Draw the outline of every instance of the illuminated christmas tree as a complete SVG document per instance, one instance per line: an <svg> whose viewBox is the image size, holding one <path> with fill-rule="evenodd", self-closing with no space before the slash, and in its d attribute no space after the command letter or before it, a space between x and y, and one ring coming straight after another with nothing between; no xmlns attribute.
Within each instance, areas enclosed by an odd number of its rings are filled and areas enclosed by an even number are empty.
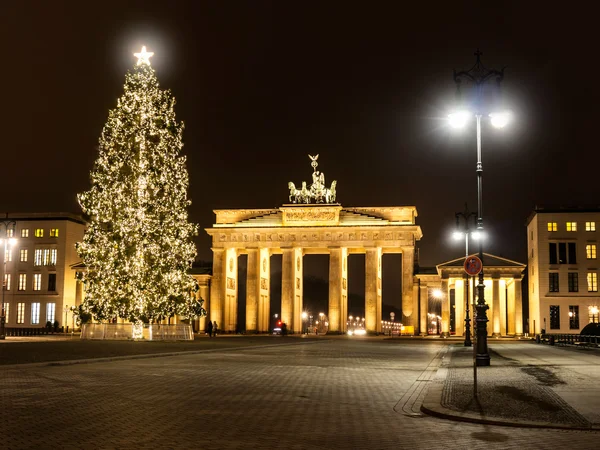
<svg viewBox="0 0 600 450"><path fill-rule="evenodd" d="M188 221L187 207L191 204L187 197L189 182L185 156L181 155L183 124L176 121L174 109L175 100L169 90L161 90L149 59L153 55L143 47L142 52L136 54L138 61L134 69L127 73L123 93L115 109L111 110L99 141L99 155L91 172L91 189L77 196L83 211L89 218L89 224L82 243L78 244L77 250L88 270L80 275L85 287L85 297L82 308L98 321L110 320L119 317L131 321L139 338L143 322L155 322L177 313L192 318L205 314L201 302L195 301L192 294L196 288L195 280L188 273L196 253L192 238L197 232L197 227Z"/></svg>

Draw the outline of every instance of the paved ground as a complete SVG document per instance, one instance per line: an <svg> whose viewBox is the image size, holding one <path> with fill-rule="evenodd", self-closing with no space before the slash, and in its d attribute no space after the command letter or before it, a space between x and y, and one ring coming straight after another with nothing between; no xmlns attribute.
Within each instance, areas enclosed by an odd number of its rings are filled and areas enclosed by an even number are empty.
<svg viewBox="0 0 600 450"><path fill-rule="evenodd" d="M323 448L442 448L496 449L548 448L564 445L571 449L596 449L600 433L589 431L572 431L511 428L449 421L423 415L418 412L428 384L434 377L449 347L444 341L410 341L371 339L358 340L340 339L303 340L298 338L257 340L250 346L248 338L230 338L239 348L202 348L203 341L194 353L166 357L107 361L90 364L58 365L11 365L0 367L1 447L10 449L31 448ZM17 345L0 345L0 352Z"/></svg>

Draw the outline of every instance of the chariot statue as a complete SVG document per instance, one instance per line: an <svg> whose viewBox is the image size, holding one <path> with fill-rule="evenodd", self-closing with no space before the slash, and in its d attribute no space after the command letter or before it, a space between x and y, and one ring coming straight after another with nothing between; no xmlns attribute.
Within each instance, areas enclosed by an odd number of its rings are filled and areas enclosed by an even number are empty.
<svg viewBox="0 0 600 450"><path fill-rule="evenodd" d="M309 204L313 202L316 203L334 203L336 199L336 180L334 180L329 188L326 187L324 174L316 169L318 165L317 161L319 154L314 156L308 155L311 160L311 166L313 167L312 182L309 188L303 180L301 189L297 189L293 182L288 182L288 187L290 191L289 200L292 203L298 203Z"/></svg>

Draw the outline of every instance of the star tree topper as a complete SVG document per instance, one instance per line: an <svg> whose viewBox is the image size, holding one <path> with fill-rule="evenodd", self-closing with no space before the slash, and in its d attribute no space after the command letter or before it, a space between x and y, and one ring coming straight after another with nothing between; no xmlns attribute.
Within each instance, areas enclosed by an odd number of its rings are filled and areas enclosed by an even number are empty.
<svg viewBox="0 0 600 450"><path fill-rule="evenodd" d="M138 58L137 64L138 66L144 64L150 65L150 61L149 58L153 56L155 52L147 52L146 48L147 47L143 46L141 52L137 53L134 53L134 56Z"/></svg>

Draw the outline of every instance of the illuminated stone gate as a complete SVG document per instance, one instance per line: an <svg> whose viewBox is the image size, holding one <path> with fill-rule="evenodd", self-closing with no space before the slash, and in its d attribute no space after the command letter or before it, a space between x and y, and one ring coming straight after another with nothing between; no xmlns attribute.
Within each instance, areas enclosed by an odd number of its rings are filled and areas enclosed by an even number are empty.
<svg viewBox="0 0 600 450"><path fill-rule="evenodd" d="M291 332L301 332L303 303L302 281L303 277L303 256L307 254L329 254L329 331L334 332L346 332L348 274L347 259L349 254L365 254L365 322L368 331L381 332L382 284L382 255L388 253L402 253L402 296L403 324L418 327L417 313L418 307L413 292L414 243L422 237L421 228L415 224L416 207L346 208L336 204L297 205L293 204L274 209L216 210L216 222L213 227L205 230L212 236L213 268L209 308L211 320L215 320L225 332L236 331L237 319L238 273L237 267L238 255L247 254L246 305L246 332L268 332L270 323L270 255L282 254L281 318Z"/></svg>

